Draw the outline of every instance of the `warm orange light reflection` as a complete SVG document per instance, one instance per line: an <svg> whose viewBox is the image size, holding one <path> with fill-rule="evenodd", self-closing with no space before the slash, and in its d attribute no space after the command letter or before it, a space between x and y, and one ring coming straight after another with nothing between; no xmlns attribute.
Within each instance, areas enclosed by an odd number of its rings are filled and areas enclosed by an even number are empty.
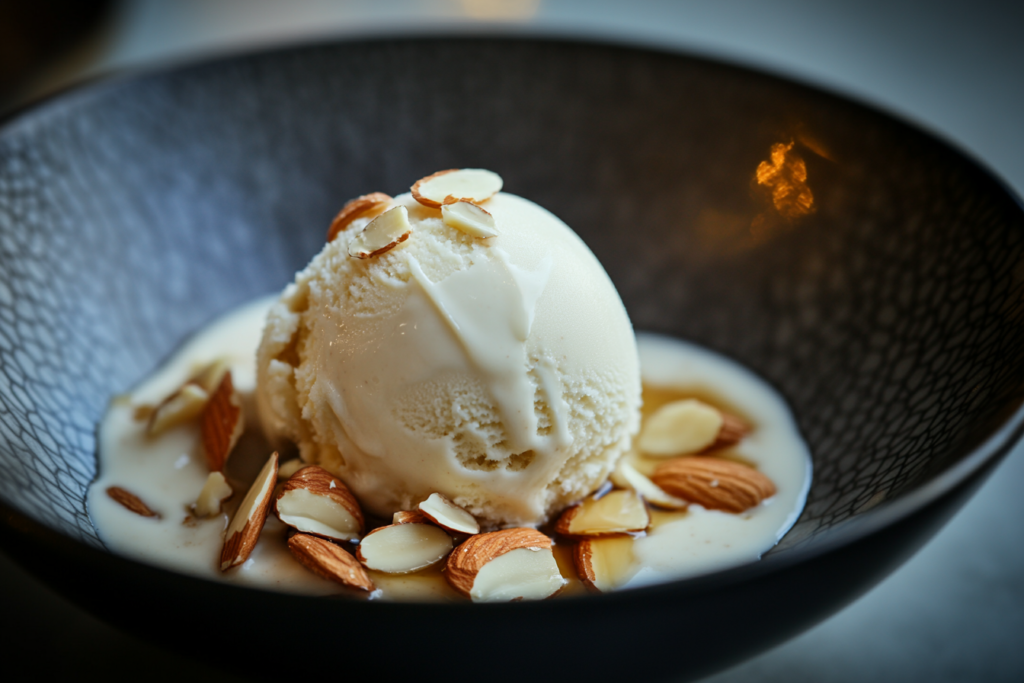
<svg viewBox="0 0 1024 683"><path fill-rule="evenodd" d="M540 0L460 0L463 10L466 15L474 19L488 21L522 21L532 19L539 10Z"/></svg>
<svg viewBox="0 0 1024 683"><path fill-rule="evenodd" d="M756 182L770 190L773 203L778 213L787 218L794 218L811 213L814 209L814 200L813 195L807 183L807 167L802 158L792 152L795 143L792 141L787 144L779 143L773 145L770 152L770 161L761 162L755 172Z"/></svg>

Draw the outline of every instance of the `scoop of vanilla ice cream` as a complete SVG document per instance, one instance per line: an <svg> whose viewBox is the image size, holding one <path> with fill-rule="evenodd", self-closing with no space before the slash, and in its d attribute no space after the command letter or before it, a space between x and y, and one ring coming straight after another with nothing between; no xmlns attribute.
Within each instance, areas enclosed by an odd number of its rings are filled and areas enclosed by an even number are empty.
<svg viewBox="0 0 1024 683"><path fill-rule="evenodd" d="M391 201L407 208L412 235L389 252L366 259L349 257L348 244L371 219L358 219L320 252L271 309L257 357L257 400L262 423L270 437L296 441L304 461L320 464L344 480L366 509L383 516L412 507L433 492L444 493L490 527L541 523L556 511L590 493L605 480L639 427L640 386L638 356L632 327L617 292L594 255L562 221L533 202L501 192L481 205L494 216L498 237L477 239L443 223L441 211L421 205L407 193Z"/></svg>

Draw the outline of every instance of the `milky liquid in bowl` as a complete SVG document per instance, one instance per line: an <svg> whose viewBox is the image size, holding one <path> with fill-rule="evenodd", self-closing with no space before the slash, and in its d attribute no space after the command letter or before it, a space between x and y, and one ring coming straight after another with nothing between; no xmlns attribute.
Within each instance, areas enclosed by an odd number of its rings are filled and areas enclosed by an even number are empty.
<svg viewBox="0 0 1024 683"><path fill-rule="evenodd" d="M89 510L104 542L115 552L146 562L201 577L273 590L321 595L339 593L339 586L309 573L292 558L285 543L287 528L272 514L251 557L241 567L222 573L218 568L223 532L244 491L237 491L222 513L206 520L195 520L190 508L208 476L197 424L182 424L154 439L145 435L146 423L134 417L135 405L159 403L201 367L221 358L230 363L235 387L242 396L248 430L229 462L229 475L250 482L271 449L259 435L253 398L255 354L268 308L277 297L268 297L240 307L207 326L134 391L113 401L99 428L100 475L89 490ZM618 579L619 587L633 587L696 575L755 561L793 525L804 505L810 481L810 454L784 401L768 384L740 365L701 347L659 335L639 334L638 339L646 414L667 400L695 395L738 414L754 428L730 453L766 474L777 486L776 495L742 514L731 514L691 505L685 512L652 511L652 528L623 545L621 552L630 554ZM370 572L377 589L370 597L386 599L460 599L437 568L406 576ZM113 485L135 493L160 515L159 519L141 517L124 508L105 493ZM583 591L572 568L569 542L556 538L556 558L569 583L563 595ZM653 465L654 459L641 458L636 466Z"/></svg>

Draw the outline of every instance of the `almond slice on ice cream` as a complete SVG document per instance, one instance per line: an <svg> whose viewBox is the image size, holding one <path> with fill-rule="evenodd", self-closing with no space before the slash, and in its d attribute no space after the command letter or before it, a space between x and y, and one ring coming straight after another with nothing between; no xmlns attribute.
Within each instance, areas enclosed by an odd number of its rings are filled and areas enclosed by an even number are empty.
<svg viewBox="0 0 1024 683"><path fill-rule="evenodd" d="M614 485L623 489L630 489L637 492L648 503L659 508L669 510L684 510L688 505L687 501L668 494L655 484L647 477L638 471L629 463L622 459L617 465L610 478Z"/></svg>
<svg viewBox="0 0 1024 683"><path fill-rule="evenodd" d="M776 487L768 477L754 469L742 464L710 456L693 456L673 459L659 465L651 480L668 494L693 502L709 509L738 513L755 506L776 493Z"/></svg>
<svg viewBox="0 0 1024 683"><path fill-rule="evenodd" d="M358 197L347 202L334 219L328 231L326 241L332 242L338 234L346 229L354 220L380 212L392 201L392 197L383 193L376 192Z"/></svg>
<svg viewBox="0 0 1024 683"><path fill-rule="evenodd" d="M220 512L223 502L229 499L233 494L233 490L227 481L222 471L215 471L209 473L206 481L197 498L194 508L195 515L201 518L210 517Z"/></svg>
<svg viewBox="0 0 1024 683"><path fill-rule="evenodd" d="M393 525L416 523L428 524L430 521L424 514L417 510L413 511L398 511L393 514Z"/></svg>
<svg viewBox="0 0 1024 683"><path fill-rule="evenodd" d="M491 171L483 169L450 169L435 173L419 180L411 187L411 194L416 201L431 208L440 208L448 196L477 204L486 201L502 189L503 181L499 175Z"/></svg>
<svg viewBox="0 0 1024 683"><path fill-rule="evenodd" d="M255 546L264 525L269 510L276 481L279 458L278 453L274 452L259 473L235 513L226 531L220 559L220 570L224 571L244 563L248 558Z"/></svg>
<svg viewBox="0 0 1024 683"><path fill-rule="evenodd" d="M466 200L458 200L453 203L446 203L441 206L442 220L445 224L473 237L480 238L494 237L498 234L494 217L484 209Z"/></svg>
<svg viewBox="0 0 1024 683"><path fill-rule="evenodd" d="M637 442L638 449L648 455L669 457L697 453L736 444L750 429L737 417L723 413L716 408L696 399L686 399L669 403L661 407L645 421Z"/></svg>
<svg viewBox="0 0 1024 683"><path fill-rule="evenodd" d="M360 543L357 552L357 557L367 568L387 573L410 573L430 566L441 560L451 551L453 544L451 537L442 529L430 523L408 523L390 525L375 529L365 536Z"/></svg>
<svg viewBox="0 0 1024 683"><path fill-rule="evenodd" d="M234 448L244 429L244 418L241 407L241 398L234 388L230 371L226 371L223 375L205 407L202 417L201 433L203 448L208 466L211 471L222 471L231 452Z"/></svg>
<svg viewBox="0 0 1024 683"><path fill-rule="evenodd" d="M333 581L348 587L368 592L374 590L374 585L361 564L348 552L327 540L307 534L298 533L289 538L288 543L289 550L299 563L315 574L325 579Z"/></svg>
<svg viewBox="0 0 1024 683"><path fill-rule="evenodd" d="M125 489L114 486L108 488L106 491L109 497L127 509L134 513L144 517L158 518L161 516L151 509L138 497Z"/></svg>
<svg viewBox="0 0 1024 683"><path fill-rule="evenodd" d="M350 256L362 259L374 257L385 253L407 239L411 234L412 227L408 220L408 212L405 206L397 206L386 211L375 218L350 242L348 252Z"/></svg>
<svg viewBox="0 0 1024 683"><path fill-rule="evenodd" d="M565 585L565 580L560 573L552 551L552 540L539 531L527 528L513 528L473 536L453 551L448 560L445 575L448 582L455 590L476 602L505 602L523 599L545 599L557 593Z"/></svg>
<svg viewBox="0 0 1024 683"><path fill-rule="evenodd" d="M614 537L610 538L587 538L580 541L574 546L573 559L578 576L589 589L598 592L607 592L624 584L638 571L634 558L633 547L634 539L630 537Z"/></svg>
<svg viewBox="0 0 1024 683"><path fill-rule="evenodd" d="M634 490L614 490L599 498L589 498L565 511L558 520L555 529L560 534L568 536L604 536L643 531L650 525L650 516L642 500Z"/></svg>
<svg viewBox="0 0 1024 683"><path fill-rule="evenodd" d="M358 503L345 484L320 466L308 466L299 470L281 487L274 504L274 512L281 522L299 531L336 540L352 540L361 537L364 527L364 516Z"/></svg>
<svg viewBox="0 0 1024 683"><path fill-rule="evenodd" d="M435 524L452 533L472 535L479 533L481 527L473 515L440 493L433 493L425 500L419 504L418 508L420 512Z"/></svg>

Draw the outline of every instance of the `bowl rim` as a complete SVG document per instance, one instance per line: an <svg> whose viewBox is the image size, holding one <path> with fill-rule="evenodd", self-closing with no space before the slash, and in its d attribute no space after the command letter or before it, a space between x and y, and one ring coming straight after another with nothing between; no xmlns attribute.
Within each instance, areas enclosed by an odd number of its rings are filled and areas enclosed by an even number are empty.
<svg viewBox="0 0 1024 683"><path fill-rule="evenodd" d="M746 59L683 46L673 42L619 36L598 31L568 32L556 28L468 25L464 27L406 27L286 39L162 60L148 65L102 72L22 103L0 115L0 141L75 106L134 83L256 57L273 57L342 45L394 43L500 43L518 45L557 45L573 48L594 48L629 52L650 57L678 59L703 68L724 69L811 95L880 119L950 153L956 162L1009 199L1024 218L1024 200L1010 185L971 152L922 123L859 96L792 74L785 74L750 63ZM807 543L755 561L703 574L600 594L569 595L554 601L525 601L517 605L452 602L373 602L373 609L414 608L485 611L544 609L546 605L614 602L655 596L670 590L679 597L698 594L713 586L722 587L756 579L833 552L894 525L949 494L989 464L996 465L1024 436L1024 398L1002 419L997 428L959 460L926 483L821 532ZM195 581L224 590L276 595L298 600L322 602L324 598L257 587L229 584L143 562L79 540L29 517L0 496L0 521L10 530L73 555L83 553L90 558L129 564L137 570L154 571L174 580ZM351 600L344 604L361 605L365 601Z"/></svg>

